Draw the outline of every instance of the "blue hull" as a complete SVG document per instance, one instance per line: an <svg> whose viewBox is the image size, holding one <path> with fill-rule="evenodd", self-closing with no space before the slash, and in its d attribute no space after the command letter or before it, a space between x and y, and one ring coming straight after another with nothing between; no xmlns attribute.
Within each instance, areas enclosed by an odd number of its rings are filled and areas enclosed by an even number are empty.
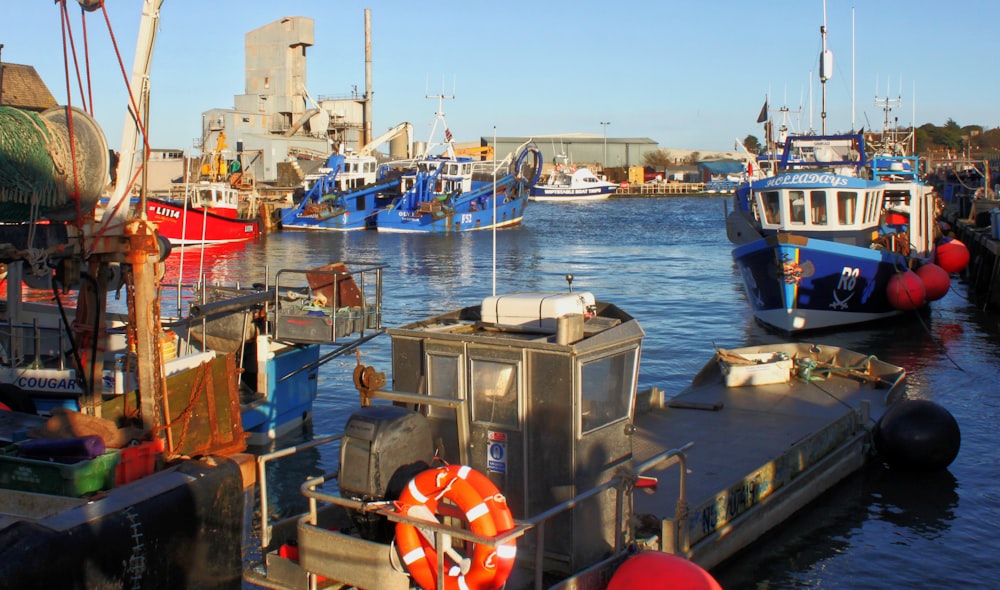
<svg viewBox="0 0 1000 590"><path fill-rule="evenodd" d="M341 214L327 217L321 217L302 214L298 208L286 210L281 217L282 229L301 230L353 231L369 229L374 224L370 220L375 212L359 212L351 213L346 211Z"/></svg>
<svg viewBox="0 0 1000 590"><path fill-rule="evenodd" d="M498 197L494 210L493 187L491 183L484 183L468 193L459 196L449 206L432 207L426 202L408 202L407 197L401 198L397 205L378 212L376 225L379 232L417 232L440 233L468 231L508 227L520 224L528 203L527 190L515 196L516 183L510 175L497 184Z"/></svg>
<svg viewBox="0 0 1000 590"><path fill-rule="evenodd" d="M733 258L738 267L748 300L757 319L763 323L784 332L798 332L873 321L898 315L902 312L892 306L888 297L887 288L890 278L906 267L906 259L894 253L833 242L780 234L761 239L733 249Z"/></svg>
<svg viewBox="0 0 1000 590"><path fill-rule="evenodd" d="M391 204L395 196L390 191L399 185L398 178L341 195L328 195L319 203L307 197L298 206L284 210L280 216L283 229L341 231L350 231L374 229L377 213Z"/></svg>
<svg viewBox="0 0 1000 590"><path fill-rule="evenodd" d="M248 443L254 445L265 444L311 421L313 405L318 393L318 361L320 353L320 345L314 344L301 347L292 347L281 351L266 361L267 383L267 400L241 408L244 431L250 435ZM312 368L298 372L284 381L278 381L306 365Z"/></svg>

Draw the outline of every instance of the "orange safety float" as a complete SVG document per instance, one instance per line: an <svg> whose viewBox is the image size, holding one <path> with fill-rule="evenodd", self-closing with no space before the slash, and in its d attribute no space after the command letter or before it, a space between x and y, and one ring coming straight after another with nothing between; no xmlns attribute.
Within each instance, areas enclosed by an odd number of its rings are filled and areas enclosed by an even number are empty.
<svg viewBox="0 0 1000 590"><path fill-rule="evenodd" d="M484 500L494 521L498 535L514 528L514 520L505 498L487 476L467 466L455 465L448 465L447 469L458 477L469 482L475 490ZM498 590L503 586L513 568L516 556L516 540L512 539L499 545L493 555L496 562L493 590Z"/></svg>
<svg viewBox="0 0 1000 590"><path fill-rule="evenodd" d="M485 476L468 468L446 466L420 472L407 486L396 503L398 511L410 517L435 522L442 499L454 504L464 517L472 533L485 537L498 535L498 527L513 528L513 520L502 496ZM507 543L498 551L485 544L475 544L471 557L464 559L452 550L447 554L456 562L444 575L445 590L496 590L503 586L512 566L515 551ZM399 522L396 526L396 544L404 564L416 583L425 590L437 590L437 553L432 540L427 538L415 525Z"/></svg>

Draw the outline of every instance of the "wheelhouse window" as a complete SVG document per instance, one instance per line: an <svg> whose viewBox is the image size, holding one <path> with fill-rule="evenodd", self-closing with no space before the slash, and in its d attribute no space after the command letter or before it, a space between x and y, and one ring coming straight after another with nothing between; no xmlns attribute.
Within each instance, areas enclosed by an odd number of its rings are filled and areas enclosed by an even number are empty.
<svg viewBox="0 0 1000 590"><path fill-rule="evenodd" d="M447 397L457 399L463 399L461 375L460 357L452 355L428 354L428 372L429 394L438 397ZM427 412L429 416L454 419L454 411L445 408L430 406Z"/></svg>
<svg viewBox="0 0 1000 590"><path fill-rule="evenodd" d="M472 387L471 393L472 405L472 419L477 422L499 425L515 429L519 428L518 411L518 366L514 363L477 359L473 359L471 363Z"/></svg>
<svg viewBox="0 0 1000 590"><path fill-rule="evenodd" d="M867 225L875 223L877 221L880 214L880 203L881 191L867 191L865 194L865 208L863 221Z"/></svg>
<svg viewBox="0 0 1000 590"><path fill-rule="evenodd" d="M806 215L805 192L800 190L792 190L788 192L789 198L789 202L790 222L794 224L805 224Z"/></svg>
<svg viewBox="0 0 1000 590"><path fill-rule="evenodd" d="M628 417L632 406L637 368L637 347L612 355L581 363L580 396L580 432L584 434L614 422Z"/></svg>
<svg viewBox="0 0 1000 590"><path fill-rule="evenodd" d="M815 190L809 192L810 220L813 225L817 225L824 226L828 224L827 203L827 196L825 191L819 190Z"/></svg>
<svg viewBox="0 0 1000 590"><path fill-rule="evenodd" d="M764 222L768 224L780 224L780 193L777 191L767 191L762 193L761 200L764 209L763 213L764 217Z"/></svg>
<svg viewBox="0 0 1000 590"><path fill-rule="evenodd" d="M852 225L856 222L858 197L856 192L852 191L838 191L836 195L837 200L838 220L839 224L844 225Z"/></svg>

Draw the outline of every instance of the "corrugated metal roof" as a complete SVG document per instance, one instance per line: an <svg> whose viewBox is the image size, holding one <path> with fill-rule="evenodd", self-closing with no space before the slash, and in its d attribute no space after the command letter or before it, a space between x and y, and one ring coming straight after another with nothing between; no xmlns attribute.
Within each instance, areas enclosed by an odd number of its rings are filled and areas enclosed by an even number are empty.
<svg viewBox="0 0 1000 590"><path fill-rule="evenodd" d="M42 111L59 105L33 66L9 63L0 63L2 70L2 88L0 88L0 106L7 106L36 111Z"/></svg>

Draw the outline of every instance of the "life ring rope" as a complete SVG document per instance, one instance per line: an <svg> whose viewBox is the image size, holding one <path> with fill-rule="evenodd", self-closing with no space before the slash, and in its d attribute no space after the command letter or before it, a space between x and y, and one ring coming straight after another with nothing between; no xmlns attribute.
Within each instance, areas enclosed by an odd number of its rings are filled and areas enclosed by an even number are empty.
<svg viewBox="0 0 1000 590"><path fill-rule="evenodd" d="M418 473L408 484L395 505L397 511L410 518L438 523L439 504L443 500L455 505L464 517L471 532L482 537L493 537L514 528L514 522L505 498L485 475L466 466L447 465ZM516 541L512 538L495 548L485 543L472 544L470 557L464 557L452 548L445 549L447 555L454 563L444 575L444 590L497 590L503 586L513 567L516 554ZM437 590L438 570L434 534L414 524L397 521L395 543L406 569L417 584L425 590Z"/></svg>

